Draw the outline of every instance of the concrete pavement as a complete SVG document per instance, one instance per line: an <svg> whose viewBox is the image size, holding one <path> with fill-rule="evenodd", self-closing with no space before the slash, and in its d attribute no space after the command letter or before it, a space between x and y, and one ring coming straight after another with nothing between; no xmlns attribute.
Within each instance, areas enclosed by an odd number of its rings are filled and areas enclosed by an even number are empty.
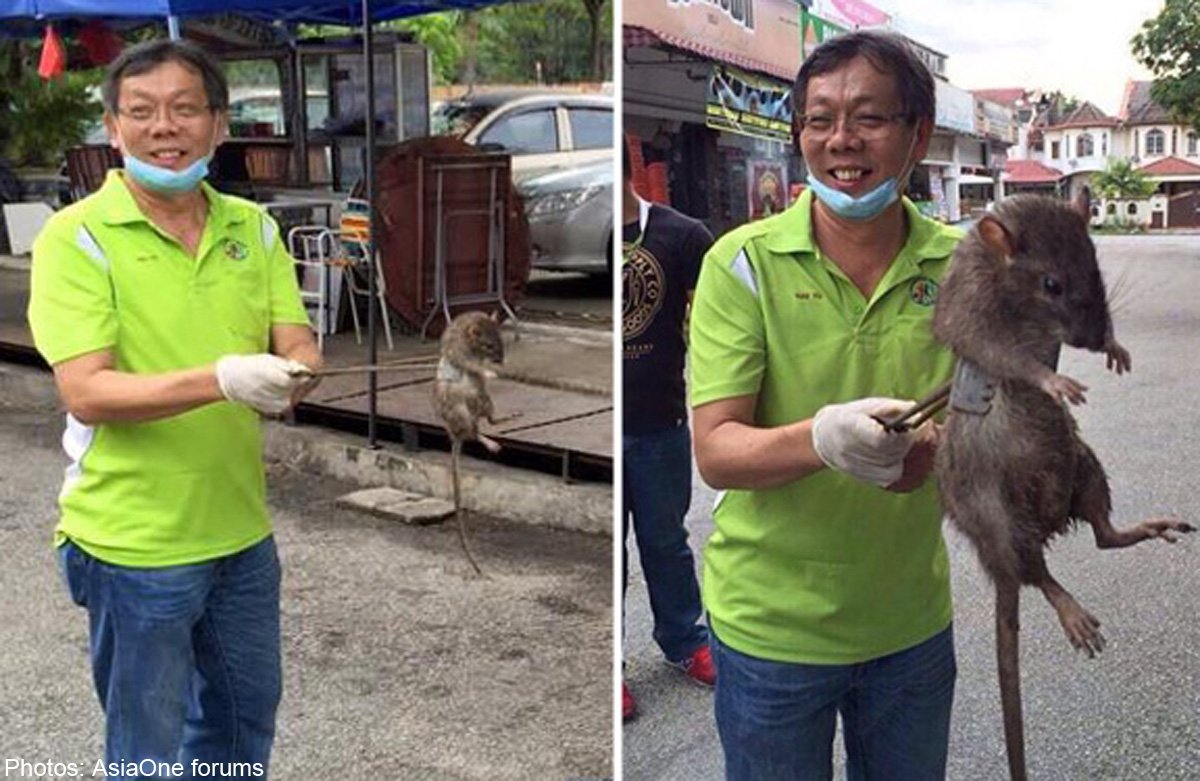
<svg viewBox="0 0 1200 781"><path fill-rule="evenodd" d="M410 527L337 507L334 499L354 486L331 476L317 476L277 459L269 467L269 494L284 571L283 606L285 689L271 776L282 781L323 778L464 780L573 778L611 776L611 547L607 537L528 527L474 514L469 519L474 550L489 578L472 577L452 526ZM88 672L85 614L69 602L58 576L50 536L65 459L60 450L61 418L56 412L12 404L11 387L0 387L0 576L0 725L0 758L82 763L89 771L102 752L102 722Z"/></svg>
<svg viewBox="0 0 1200 781"><path fill-rule="evenodd" d="M1200 762L1200 624L1195 618L1200 582L1200 539L1195 535L1174 546L1151 542L1127 550L1099 551L1085 528L1055 544L1047 559L1052 572L1102 623L1110 645L1095 661L1073 652L1041 596L1026 589L1022 602L1022 672L1031 778L1121 781L1195 779ZM1200 408L1196 404L1200 367L1200 251L1195 236L1099 236L1096 242L1114 303L1116 335L1133 352L1133 374L1121 378L1105 373L1103 357L1066 349L1062 370L1090 386L1088 405L1074 409L1083 435L1106 467L1113 495L1115 525L1122 526L1154 515L1171 515L1200 525L1195 475L1200 458ZM701 781L723 779L722 755L712 718L712 696L663 664L652 640L646 590L634 555L626 607L627 676L643 715L624 728L624 768L626 781ZM959 673L952 727L948 779L1007 779L996 678L991 588L966 540L951 528L945 533L951 557ZM710 510L715 496L697 477L688 524L697 553L712 530ZM839 745L836 778L843 778Z"/></svg>

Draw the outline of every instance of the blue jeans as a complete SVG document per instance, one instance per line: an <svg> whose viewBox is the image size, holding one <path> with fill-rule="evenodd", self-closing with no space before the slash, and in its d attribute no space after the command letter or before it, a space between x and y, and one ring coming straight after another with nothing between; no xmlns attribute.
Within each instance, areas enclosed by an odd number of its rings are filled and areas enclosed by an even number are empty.
<svg viewBox="0 0 1200 781"><path fill-rule="evenodd" d="M714 634L711 642L717 673L715 703L716 721L726 760L726 778L730 781L803 781L832 778L832 750L837 712L842 715L848 781L931 781L944 778L956 670L952 626L917 646L867 662L848 665L815 665L773 662L744 655L722 644Z"/></svg>
<svg viewBox="0 0 1200 781"><path fill-rule="evenodd" d="M690 431L685 423L664 431L623 437L623 581L627 586L628 572L626 545L632 521L644 576L647 584L654 621L653 637L668 660L675 662L685 660L708 641L707 629L700 621L702 610L698 584L684 520L690 505L692 468Z"/></svg>
<svg viewBox="0 0 1200 781"><path fill-rule="evenodd" d="M265 778L282 687L280 655L280 565L272 536L250 548L227 557L191 565L151 569L126 568L103 563L68 541L58 552L71 599L88 611L93 682L106 717L105 763L124 767L144 761L183 765L183 778L192 778L193 763L258 763ZM156 777L119 774L108 778Z"/></svg>

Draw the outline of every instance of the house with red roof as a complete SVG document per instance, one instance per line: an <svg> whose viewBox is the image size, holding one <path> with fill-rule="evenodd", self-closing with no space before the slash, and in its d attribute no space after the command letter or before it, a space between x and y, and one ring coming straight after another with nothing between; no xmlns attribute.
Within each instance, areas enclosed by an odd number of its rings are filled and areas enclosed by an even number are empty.
<svg viewBox="0 0 1200 781"><path fill-rule="evenodd" d="M1151 95L1152 82L1128 80L1119 113L1122 123L1123 135L1121 152L1143 173L1158 184L1158 193L1151 198L1149 227L1200 227L1200 139L1195 129L1174 119Z"/></svg>
<svg viewBox="0 0 1200 781"><path fill-rule="evenodd" d="M1113 219L1132 221L1150 227L1200 227L1200 139L1193 128L1175 121L1151 94L1152 82L1129 80L1126 87L1119 112L1113 117L1086 101L1065 112L1057 98L1042 99L1037 93L1013 88L973 91L977 98L1012 104L1018 120L1020 137L1003 168L1004 194L1029 190L1070 198L1084 191L1093 199L1094 224ZM1093 192L1092 177L1116 158L1125 158L1157 185L1158 191L1148 199L1108 202Z"/></svg>

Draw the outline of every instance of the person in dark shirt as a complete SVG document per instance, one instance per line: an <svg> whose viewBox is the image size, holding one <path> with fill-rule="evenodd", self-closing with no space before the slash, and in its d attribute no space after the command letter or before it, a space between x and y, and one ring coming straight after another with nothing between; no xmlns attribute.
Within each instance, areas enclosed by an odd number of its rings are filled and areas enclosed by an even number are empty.
<svg viewBox="0 0 1200 781"><path fill-rule="evenodd" d="M686 344L684 330L688 307L703 257L714 240L704 225L665 206L645 202L632 189L628 146L625 150L623 204L623 444L623 534L626 541L632 522L654 618L654 638L669 662L700 683L711 686L715 681L706 628L700 621L702 610L699 589L684 521L691 498L691 441L685 397L684 373ZM623 684L623 716L626 721L636 715L636 702ZM625 560L624 571L627 583L628 565Z"/></svg>

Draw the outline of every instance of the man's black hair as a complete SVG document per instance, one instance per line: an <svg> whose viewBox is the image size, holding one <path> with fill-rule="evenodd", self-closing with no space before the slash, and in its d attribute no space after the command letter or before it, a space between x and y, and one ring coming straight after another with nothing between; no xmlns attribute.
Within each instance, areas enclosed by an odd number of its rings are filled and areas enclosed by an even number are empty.
<svg viewBox="0 0 1200 781"><path fill-rule="evenodd" d="M863 56L878 70L892 75L899 91L902 111L910 125L920 119L935 119L935 88L933 78L928 69L906 40L894 34L874 31L860 31L839 35L820 44L803 63L795 80L793 92L794 116L798 117L804 114L808 84L811 79L836 70L856 57Z"/></svg>
<svg viewBox="0 0 1200 781"><path fill-rule="evenodd" d="M124 50L116 60L109 66L101 87L102 100L105 110L112 115L117 114L120 85L124 78L142 75L168 62L177 62L198 73L203 81L209 108L213 111L222 111L228 108L229 100L228 82L217 60L195 43L183 40L158 39L139 44Z"/></svg>

